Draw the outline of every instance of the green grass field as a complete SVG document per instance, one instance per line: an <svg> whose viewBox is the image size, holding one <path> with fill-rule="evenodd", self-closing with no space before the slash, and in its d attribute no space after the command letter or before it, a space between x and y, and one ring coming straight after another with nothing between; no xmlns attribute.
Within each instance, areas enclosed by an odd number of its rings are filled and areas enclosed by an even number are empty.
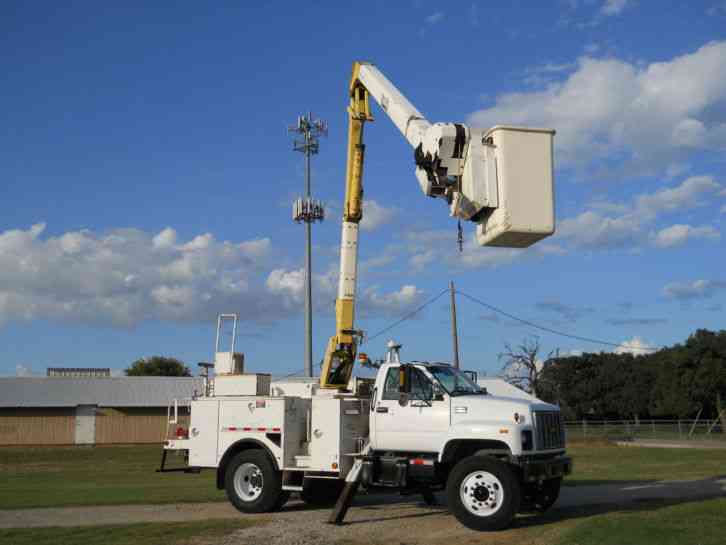
<svg viewBox="0 0 726 545"><path fill-rule="evenodd" d="M204 543L209 543L212 538L219 538L230 534L239 529L251 526L252 522L245 520L226 519L194 522L147 523L88 527L64 527L0 530L0 542L15 545L148 545L166 545L189 542L197 538L204 538Z"/></svg>
<svg viewBox="0 0 726 545"><path fill-rule="evenodd" d="M199 474L171 473L155 473L160 461L161 448L157 446L129 446L125 447L10 448L0 448L0 509L70 506L79 505L147 504L221 501L225 499L224 493L216 489L214 471L206 471Z"/></svg>
<svg viewBox="0 0 726 545"><path fill-rule="evenodd" d="M224 493L216 490L213 471L196 474L171 473L161 474L153 472L159 462L160 452L158 447L138 446L134 447L58 448L0 448L0 509L96 505L224 501ZM724 543L722 523L726 509L726 498L680 504L649 502L622 509L593 506L580 509L555 509L542 516L519 518L516 527L501 533L487 535L487 542L493 545L624 545L714 545ZM565 482L571 486L593 485L631 481L707 478L726 474L726 450L698 450L619 447L603 442L599 444L575 444L568 450L575 460L575 471ZM249 523L233 519L201 522L136 524L77 528L48 528L0 530L0 543L54 545L82 543L88 545L184 544L194 542L213 543L216 537L227 535Z"/></svg>
<svg viewBox="0 0 726 545"><path fill-rule="evenodd" d="M574 517L572 519L562 518L560 535L550 543L559 545L723 545L726 541L723 524L726 513L726 498L675 505L645 505L631 511L619 511L580 518Z"/></svg>
<svg viewBox="0 0 726 545"><path fill-rule="evenodd" d="M591 446L584 446L581 442L567 449L574 459L574 470L572 475L566 479L565 483L572 486L605 484L627 481L678 480L706 478L726 474L726 449L674 449L631 447L621 447L602 442Z"/></svg>
<svg viewBox="0 0 726 545"><path fill-rule="evenodd" d="M154 471L159 464L160 448L151 446L131 446L125 447L0 448L0 509L89 505L140 504L224 501L224 493L216 489L214 471L204 471L200 474L171 473L161 474ZM564 481L570 486L600 484L611 482L672 479L692 479L709 477L726 473L726 450L698 450L619 447L604 443L590 446L573 445L569 450L575 461L574 473Z"/></svg>

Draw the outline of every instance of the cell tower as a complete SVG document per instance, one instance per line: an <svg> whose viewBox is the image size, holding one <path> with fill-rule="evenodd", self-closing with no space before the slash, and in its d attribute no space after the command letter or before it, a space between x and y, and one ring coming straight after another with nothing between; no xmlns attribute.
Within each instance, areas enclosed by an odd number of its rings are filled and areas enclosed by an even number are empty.
<svg viewBox="0 0 726 545"><path fill-rule="evenodd" d="M324 207L322 202L313 199L311 195L310 162L311 156L319 152L319 136L327 136L327 122L318 119L314 119L312 113L298 117L297 124L289 127L288 131L296 135L293 145L294 151L303 152L305 159L305 196L297 198L293 204L293 220L299 223L305 223L306 237L305 270L305 327L306 331L305 348L305 376L313 377L312 350L312 269L311 242L311 223L324 220Z"/></svg>

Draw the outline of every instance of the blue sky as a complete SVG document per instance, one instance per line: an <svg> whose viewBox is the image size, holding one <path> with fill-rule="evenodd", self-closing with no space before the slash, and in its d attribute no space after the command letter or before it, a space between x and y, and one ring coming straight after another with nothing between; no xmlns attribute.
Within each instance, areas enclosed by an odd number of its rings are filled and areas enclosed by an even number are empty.
<svg viewBox="0 0 726 545"><path fill-rule="evenodd" d="M414 176L411 149L379 108L366 130L366 217L361 242L359 326L372 334L455 281L459 289L523 318L582 336L653 347L682 340L697 327L722 328L726 295L723 228L726 217L726 4L720 0L701 2L596 1L483 3L370 2L363 7L341 2L245 4L195 3L149 7L147 3L76 2L66 7L5 1L0 9L0 292L0 374L43 372L46 366L108 366L120 370L138 357L159 353L180 357L191 365L211 359L215 314L238 311L242 317L240 344L251 370L277 372L303 368L302 276L303 228L291 221L290 203L303 189L302 156L292 151L286 128L308 109L330 124L313 164L313 193L328 204L328 219L315 227L315 359L320 358L333 327L340 207L344 189L347 84L353 60L372 60L431 121L465 121L473 125L516 124L555 127L557 234L524 252L474 247L472 226L465 226L465 252L456 252L456 226L441 201L422 197ZM460 299L461 354L465 367L496 373L503 345L537 333L545 352L608 348L535 331ZM391 332L411 359L451 359L448 308L444 297ZM364 348L371 356L383 355L384 335Z"/></svg>

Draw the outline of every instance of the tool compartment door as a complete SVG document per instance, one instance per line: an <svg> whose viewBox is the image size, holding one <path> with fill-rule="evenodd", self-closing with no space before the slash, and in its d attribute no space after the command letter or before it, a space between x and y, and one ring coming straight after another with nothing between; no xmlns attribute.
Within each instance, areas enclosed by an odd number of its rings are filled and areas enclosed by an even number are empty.
<svg viewBox="0 0 726 545"><path fill-rule="evenodd" d="M215 399L201 399L192 401L191 406L191 421L189 431L189 466L196 467L216 467L218 462L217 454L218 446L218 418L219 402Z"/></svg>
<svg viewBox="0 0 726 545"><path fill-rule="evenodd" d="M338 471L340 460L341 432L341 418L342 400L333 398L321 398L313 397L312 402L310 444L310 469L321 471Z"/></svg>

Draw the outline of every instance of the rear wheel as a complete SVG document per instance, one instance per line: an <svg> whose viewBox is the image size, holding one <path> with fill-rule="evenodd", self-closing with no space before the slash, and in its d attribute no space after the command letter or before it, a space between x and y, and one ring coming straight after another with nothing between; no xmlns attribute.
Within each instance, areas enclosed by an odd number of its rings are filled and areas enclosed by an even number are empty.
<svg viewBox="0 0 726 545"><path fill-rule="evenodd" d="M246 450L236 454L227 467L225 474L225 490L230 501L240 512L251 513L269 512L280 508L287 498L281 487L281 481L280 474L275 468L267 453L261 450Z"/></svg>
<svg viewBox="0 0 726 545"><path fill-rule="evenodd" d="M330 506L334 505L342 492L345 482L343 479L321 479L309 478L304 480L303 489L300 494L301 499L307 504L313 506Z"/></svg>
<svg viewBox="0 0 726 545"><path fill-rule="evenodd" d="M512 471L506 464L487 456L471 456L460 461L452 470L447 481L447 498L449 507L457 519L468 528L481 531L498 530L505 528L510 524L518 510L520 502L520 486Z"/></svg>

